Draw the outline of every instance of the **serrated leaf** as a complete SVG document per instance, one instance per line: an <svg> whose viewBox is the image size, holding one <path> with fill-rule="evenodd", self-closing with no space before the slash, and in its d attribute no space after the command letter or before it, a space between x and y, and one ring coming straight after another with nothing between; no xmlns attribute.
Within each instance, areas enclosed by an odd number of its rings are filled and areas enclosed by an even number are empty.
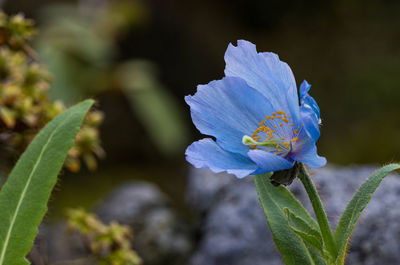
<svg viewBox="0 0 400 265"><path fill-rule="evenodd" d="M343 214L335 231L335 235L334 235L339 251L337 258L337 264L343 264L347 244L352 231L361 213L371 199L372 195L375 191L381 182L387 175L396 170L400 169L400 164L390 164L381 168L375 172L362 184L360 188L353 197L347 206Z"/></svg>
<svg viewBox="0 0 400 265"><path fill-rule="evenodd" d="M61 168L69 150L73 146L74 140L86 113L93 103L93 100L87 100L67 110L58 116L47 125L40 132L34 139L20 158L0 191L0 265L22 265L29 264L25 257L33 245L33 241L38 231L38 227L47 209L47 202L54 186L57 180L57 176Z"/></svg>
<svg viewBox="0 0 400 265"><path fill-rule="evenodd" d="M286 265L296 265L300 264L304 265L309 264L321 264L314 261L313 258L304 242L290 227L287 220L283 209L288 208L298 216L300 216L313 227L318 227L316 223L300 203L284 186L274 187L270 182L271 173L268 174L256 175L254 179L260 201L265 213L269 227L273 235L274 240L277 247L283 256L283 259Z"/></svg>

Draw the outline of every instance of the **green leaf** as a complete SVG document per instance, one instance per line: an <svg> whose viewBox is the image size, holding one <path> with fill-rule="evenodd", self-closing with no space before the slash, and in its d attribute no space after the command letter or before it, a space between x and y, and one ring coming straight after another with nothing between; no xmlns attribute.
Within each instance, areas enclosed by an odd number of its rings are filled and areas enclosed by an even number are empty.
<svg viewBox="0 0 400 265"><path fill-rule="evenodd" d="M324 249L322 237L319 231L316 230L308 225L304 220L297 216L292 213L289 208L284 208L283 210L286 216L289 225L296 234L300 236L303 240L309 244L317 250L322 254L324 253Z"/></svg>
<svg viewBox="0 0 400 265"><path fill-rule="evenodd" d="M326 261L319 251L318 251L306 242L304 243L306 244L308 251L309 249L310 254L313 259L315 264L318 265L322 265L331 264ZM329 255L328 252L327 255Z"/></svg>
<svg viewBox="0 0 400 265"><path fill-rule="evenodd" d="M306 222L312 229L319 231L319 227L317 223L314 218L310 216L308 212L302 205L293 195L288 189L281 185L278 187L273 186L270 182L270 173L260 175L263 182L267 182L265 184L268 192L283 212L283 208L288 208L294 215L300 218Z"/></svg>
<svg viewBox="0 0 400 265"><path fill-rule="evenodd" d="M393 171L400 169L400 164L390 164L383 167L373 173L371 177L369 177L367 181L362 184L360 188L353 197L351 201L350 201L341 217L341 218L335 232L335 240L337 244L339 251L337 258L337 264L343 264L347 246L349 238L354 227L361 213L368 203L371 198L373 193L377 188L383 179L386 176Z"/></svg>
<svg viewBox="0 0 400 265"><path fill-rule="evenodd" d="M40 132L34 139L18 161L0 192L0 211L1 215L0 224L0 265L20 265L29 264L25 257L33 245L33 241L38 231L38 227L47 209L47 202L54 186L57 180L57 176L70 149L73 145L76 136L86 113L93 103L93 100L87 100L63 112L47 125Z"/></svg>
<svg viewBox="0 0 400 265"><path fill-rule="evenodd" d="M273 235L274 240L279 250L283 256L283 259L286 265L296 265L300 264L304 265L309 264L321 264L314 261L314 260L307 247L303 241L290 227L283 208L287 208L297 216L304 220L304 222L314 229L318 229L318 226L314 220L303 207L297 199L285 188L283 186L275 187L270 183L270 179L271 173L266 174L256 175L254 179L259 198L265 213L269 227Z"/></svg>

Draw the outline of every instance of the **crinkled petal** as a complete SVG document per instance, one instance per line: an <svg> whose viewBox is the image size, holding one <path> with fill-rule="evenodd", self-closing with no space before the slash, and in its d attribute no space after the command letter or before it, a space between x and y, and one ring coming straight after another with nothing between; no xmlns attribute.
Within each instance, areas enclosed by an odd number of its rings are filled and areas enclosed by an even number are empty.
<svg viewBox="0 0 400 265"><path fill-rule="evenodd" d="M204 139L200 140L193 143L186 149L186 157L187 161L197 168L208 168L216 173L227 171L228 173L236 175L238 178L242 178L251 174L257 169L257 165L251 160L247 157L243 156L239 154L228 152L223 149L219 146L213 140L209 138Z"/></svg>
<svg viewBox="0 0 400 265"><path fill-rule="evenodd" d="M316 121L315 113L309 108L302 106L300 108L300 116L306 130L310 138L315 142L319 139L320 135L319 124L317 120Z"/></svg>
<svg viewBox="0 0 400 265"><path fill-rule="evenodd" d="M225 73L226 76L236 76L245 80L248 85L256 89L266 97L276 109L279 109L287 112L290 110L289 106L293 104L298 107L298 100L297 89L293 73L288 65L284 62L280 61L278 55L271 53L258 53L255 45L250 42L243 40L238 40L236 47L231 44L228 47L224 57L226 62ZM288 99L286 95L289 95Z"/></svg>
<svg viewBox="0 0 400 265"><path fill-rule="evenodd" d="M307 104L313 111L318 119L320 118L320 110L318 105L314 99L308 94L309 89L310 91L311 86L305 79L300 86L300 101L302 105L305 104Z"/></svg>
<svg viewBox="0 0 400 265"><path fill-rule="evenodd" d="M275 155L269 152L267 152L260 150L252 150L248 152L248 156L254 161L263 172L260 172L260 170L257 170L257 174L269 172L271 172L283 170L291 168L294 164L294 160L288 160L277 155Z"/></svg>
<svg viewBox="0 0 400 265"><path fill-rule="evenodd" d="M325 157L320 157L317 153L317 149L315 143L312 138L309 137L307 133L303 130L299 133L299 139L300 140L295 143L294 148L292 152L290 152L290 156L293 160L304 163L310 167L314 168L318 168L323 167L326 163L327 162Z"/></svg>
<svg viewBox="0 0 400 265"><path fill-rule="evenodd" d="M201 133L215 137L218 144L224 149L231 152L235 152L247 156L248 146L242 144L242 137L245 135L251 135L259 126L259 122L263 119L265 119L265 115L273 112L272 106L265 98L265 97L256 90L248 86L245 81L240 78L234 77L226 77L221 80L211 82L206 85L199 85L195 96L186 96L185 100L191 109L192 119L197 128Z"/></svg>
<svg viewBox="0 0 400 265"><path fill-rule="evenodd" d="M320 110L316 102L308 93L310 89L311 85L304 80L300 87L300 100L301 104L300 111L300 116L303 123L310 137L316 142L320 136L319 126L320 122Z"/></svg>

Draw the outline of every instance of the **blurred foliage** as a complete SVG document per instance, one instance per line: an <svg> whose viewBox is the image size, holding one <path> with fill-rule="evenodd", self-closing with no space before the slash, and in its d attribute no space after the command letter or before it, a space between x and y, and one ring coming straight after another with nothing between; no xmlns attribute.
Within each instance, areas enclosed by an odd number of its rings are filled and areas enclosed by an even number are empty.
<svg viewBox="0 0 400 265"><path fill-rule="evenodd" d="M112 52L119 57L149 58L159 67L163 81L173 92L183 107L183 96L195 92L197 84L222 77L224 66L223 55L229 42L233 43L238 39L246 39L256 43L259 51L271 51L279 54L280 58L291 66L298 83L305 79L312 84L311 94L317 101L321 109L323 122L321 138L318 142L319 153L327 157L329 162L342 164L357 163L373 163L400 160L400 118L398 105L400 77L398 70L400 63L400 21L398 17L400 10L400 1L358 0L290 0L286 1L272 0L225 0L217 1L209 0L197 1L175 0L146 0L147 14L151 14L151 19L147 18L148 24L138 30L133 30L127 34L127 42L118 38L119 46ZM38 11L49 4L48 0L25 1L21 0L5 0L3 8L15 12L22 9L32 16L43 17ZM79 0L75 2L116 2L108 0ZM194 139L199 138L194 127L190 127ZM66 2L61 0L55 0L50 3ZM62 15L58 13L53 15L62 19ZM185 117L189 122L190 116L186 114Z"/></svg>
<svg viewBox="0 0 400 265"><path fill-rule="evenodd" d="M398 17L400 10L400 1L356 0L323 1L309 0L290 1L267 0L230 0L216 1L208 0L200 1L169 0L161 2L152 1L159 22L149 29L149 33L131 40L138 42L144 42L141 50L135 50L135 53L149 56L165 67L161 70L171 77L169 81L181 96L195 92L195 85L221 78L225 64L222 57L229 42L235 43L237 39L246 39L256 43L258 51L271 51L279 54L280 58L291 66L299 85L304 78L312 84L311 93L320 106L323 125L321 136L317 144L319 153L327 158L330 163L348 164L355 163L383 163L400 160L400 111L398 101L400 94L400 77L398 71L400 64L400 21ZM170 61L174 61L174 67L168 67ZM158 38L147 38L153 34Z"/></svg>
<svg viewBox="0 0 400 265"><path fill-rule="evenodd" d="M105 153L100 144L99 127L103 119L103 113L100 111L94 111L87 114L84 123L75 140L75 144L69 152L69 154L65 162L65 166L73 172L77 172L81 167L81 161L82 159L89 170L93 171L97 169L97 162L96 157L101 158L105 158Z"/></svg>
<svg viewBox="0 0 400 265"><path fill-rule="evenodd" d="M40 129L51 120L66 109L62 101L52 101L48 94L52 79L48 70L38 63L36 53L29 47L28 42L35 33L32 20L26 19L20 14L13 16L9 16L0 12L0 136L1 148L8 154L20 154L26 147ZM93 111L86 116L85 122L76 140L73 148L69 153L65 166L72 171L78 171L80 167L80 159L84 160L89 169L95 169L97 165L95 156L104 157L104 152L101 147L98 132L98 127L102 120L102 113L98 111Z"/></svg>
<svg viewBox="0 0 400 265"><path fill-rule="evenodd" d="M152 142L163 155L178 154L187 142L187 133L178 104L168 89L159 82L157 78L155 65L143 60L135 60L121 61L118 52L118 42L128 30L132 31L144 24L151 18L144 1L120 1L111 1L107 4L96 6L86 5L79 7L65 5L49 7L42 13L42 20L41 35L37 42L37 46L40 54L55 76L54 88L51 94L53 98L71 102L83 97L100 94L109 91L116 91L126 96L131 106L131 110L146 129L149 139L143 138Z"/></svg>
<svg viewBox="0 0 400 265"><path fill-rule="evenodd" d="M180 120L180 110L173 97L159 81L154 78L156 69L154 65L146 61L142 61L136 60L119 65L115 72L116 78L124 89L123 90L131 104L131 107L138 116L142 123L146 126L148 133L159 148L167 154L173 153L182 149L182 144L186 142L187 134L184 124Z"/></svg>
<svg viewBox="0 0 400 265"><path fill-rule="evenodd" d="M103 224L96 216L80 208L76 209L70 209L67 211L69 231L78 231L83 237L84 241L91 252L97 259L98 265L138 265L142 263L140 257L131 248L132 232L128 226L121 225L114 221L107 225Z"/></svg>

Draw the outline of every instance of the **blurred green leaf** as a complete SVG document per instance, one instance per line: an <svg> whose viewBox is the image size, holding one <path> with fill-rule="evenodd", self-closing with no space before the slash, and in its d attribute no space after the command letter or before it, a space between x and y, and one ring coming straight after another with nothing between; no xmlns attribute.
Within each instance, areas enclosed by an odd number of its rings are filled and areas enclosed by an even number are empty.
<svg viewBox="0 0 400 265"><path fill-rule="evenodd" d="M25 258L33 244L33 241L38 231L37 229L47 209L47 202L51 192L57 180L57 176L70 149L73 145L74 141L85 115L93 103L93 100L87 100L67 110L58 116L46 126L34 139L18 161L0 192L0 210L2 217L0 220L0 265L13 265L30 264Z"/></svg>
<svg viewBox="0 0 400 265"><path fill-rule="evenodd" d="M98 92L101 88L96 85L102 82L97 82L102 76L102 68L109 65L116 49L113 40L109 38L104 38L94 30L93 20L83 15L75 7L64 5L66 6L55 6L45 9L42 13L46 22L41 29L40 37L35 45L43 61L54 75L55 80L49 93L53 99L59 99L68 104L75 102L90 92Z"/></svg>
<svg viewBox="0 0 400 265"><path fill-rule="evenodd" d="M177 103L173 97L164 86L163 87L155 77L153 65L145 61L132 61L122 65L117 71L116 75L120 82L123 90L130 102L132 110L135 112L145 126L152 139L164 154L169 154L181 151L183 147L187 142L188 136L186 128L183 123L182 117Z"/></svg>
<svg viewBox="0 0 400 265"><path fill-rule="evenodd" d="M159 151L165 155L181 152L187 143L188 135L187 129L183 122L178 103L165 87L156 79L154 71L155 67L150 63L145 61L131 61L121 64L113 60L117 50L116 39L118 32L126 30L130 25L136 25L146 21L149 15L145 2L141 1L126 1L122 0L102 7L85 6L81 9L66 5L47 8L43 14L45 23L41 30L41 36L37 46L44 61L55 76L55 81L50 92L52 98L71 103L83 97L91 96L105 90L121 90L127 97L134 112L146 129L150 136L150 140Z"/></svg>

